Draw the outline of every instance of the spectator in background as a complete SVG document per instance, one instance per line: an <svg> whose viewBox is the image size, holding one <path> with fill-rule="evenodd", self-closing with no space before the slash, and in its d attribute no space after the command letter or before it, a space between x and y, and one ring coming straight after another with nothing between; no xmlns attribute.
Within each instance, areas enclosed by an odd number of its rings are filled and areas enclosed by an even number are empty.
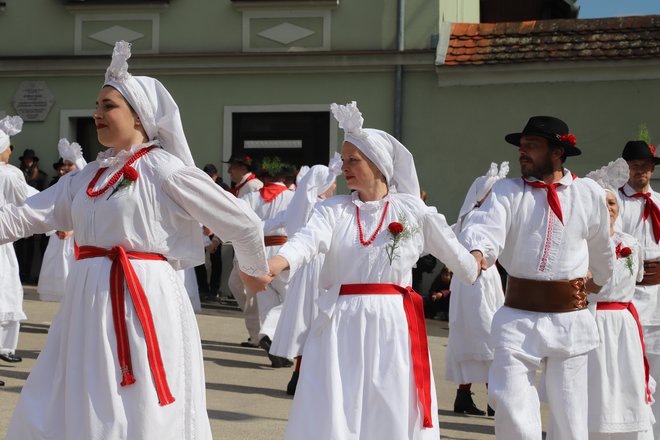
<svg viewBox="0 0 660 440"><path fill-rule="evenodd" d="M35 234L35 235L18 240L14 244L19 264L21 281L25 283L36 284L39 276L43 256L48 242L44 234ZM20 164L19 167L24 175L28 185L42 192L47 186L48 175L38 167L39 158L33 149L25 149L23 155L19 157Z"/></svg>
<svg viewBox="0 0 660 440"><path fill-rule="evenodd" d="M62 158L60 158L57 162L53 163L53 167L55 171L55 175L48 186L49 187L54 185L58 182L60 177L66 174L63 170L64 163Z"/></svg>
<svg viewBox="0 0 660 440"><path fill-rule="evenodd" d="M424 299L424 309L426 318L448 321L448 316L451 291L449 287L452 279L453 273L445 266L433 281L428 294Z"/></svg>

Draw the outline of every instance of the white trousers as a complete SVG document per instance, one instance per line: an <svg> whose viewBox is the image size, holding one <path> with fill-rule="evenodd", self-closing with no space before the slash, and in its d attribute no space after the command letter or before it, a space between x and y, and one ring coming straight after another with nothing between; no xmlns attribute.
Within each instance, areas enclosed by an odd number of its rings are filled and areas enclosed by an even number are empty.
<svg viewBox="0 0 660 440"><path fill-rule="evenodd" d="M273 340L282 309L282 305L285 298L288 285L278 278L275 278L270 284L266 291L257 293L256 295L259 313L260 327L259 334L259 338L266 336Z"/></svg>
<svg viewBox="0 0 660 440"><path fill-rule="evenodd" d="M20 327L20 321L2 321L0 324L0 354L14 354L17 347L18 340Z"/></svg>
<svg viewBox="0 0 660 440"><path fill-rule="evenodd" d="M259 317L259 313L256 302L255 295L247 292L240 278L239 271L236 260L234 260L232 270L228 279L228 286L232 294L243 312L246 329L253 344L258 344L259 340L259 330L260 326Z"/></svg>
<svg viewBox="0 0 660 440"><path fill-rule="evenodd" d="M550 418L546 440L584 440L588 438L587 411L588 400L587 389L587 354L570 357L546 357L542 358L506 348L496 348L493 362L489 374L489 403L495 411L495 426L496 438L502 440L542 440L542 428L539 393L536 384L536 371L545 367L545 387L550 410Z"/></svg>

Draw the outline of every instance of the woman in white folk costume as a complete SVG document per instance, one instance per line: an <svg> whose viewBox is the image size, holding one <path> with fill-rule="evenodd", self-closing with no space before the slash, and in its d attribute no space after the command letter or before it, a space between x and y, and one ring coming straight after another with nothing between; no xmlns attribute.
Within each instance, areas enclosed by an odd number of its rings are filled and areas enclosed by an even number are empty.
<svg viewBox="0 0 660 440"><path fill-rule="evenodd" d="M362 117L354 102L345 106L331 105L332 112L346 133L342 149L343 172L352 194L333 197L318 206L306 226L290 239L269 262L273 276L288 268L294 273L320 253L326 253L320 279L319 315L313 322L303 352L304 361L285 436L287 440L332 439L437 439L439 435L435 386L431 370L421 296L406 287L411 283L411 269L421 254L430 252L442 260L467 283L475 281L479 269L475 259L461 246L442 215L422 203L412 154L392 136L380 130L362 128Z"/></svg>
<svg viewBox="0 0 660 440"><path fill-rule="evenodd" d="M499 272L493 268L483 272L474 284L466 284L456 277L452 279L450 289L452 296L449 312L449 335L446 356L446 378L458 385L453 412L485 416L485 412L476 407L472 399L471 383L487 383L489 368L494 356L493 348L489 345L491 324L494 314L504 304L504 294ZM478 177L471 185L461 208L457 222L451 227L459 238L465 224L467 224L472 215L487 198L493 185L508 175L509 163L503 161L499 168L497 164L492 163L486 175ZM488 406L488 415L493 415L492 409Z"/></svg>
<svg viewBox="0 0 660 440"><path fill-rule="evenodd" d="M49 241L44 256L40 272L37 290L40 299L44 301L61 301L65 293L66 280L69 271L75 260L75 248L73 231L51 231L46 235L50 235ZM65 138L59 140L58 151L63 163L64 175L76 170L81 170L88 164L83 157L81 146L77 143L71 143Z"/></svg>
<svg viewBox="0 0 660 440"><path fill-rule="evenodd" d="M19 266L12 243L8 242L0 246L0 267L2 267L2 276L0 276L0 361L13 363L22 361L21 357L15 354L19 338L20 321L27 318L23 310L23 290L19 275ZM11 154L10 136L18 134L22 130L23 120L18 116L8 116L0 120L0 206L11 204L21 205L31 193L36 192L26 182L23 173L16 167L7 163Z"/></svg>
<svg viewBox="0 0 660 440"><path fill-rule="evenodd" d="M185 288L176 274L176 269L196 266L203 260L200 221L219 232L224 240L232 240L242 270L252 275L268 274L259 219L240 201L216 185L205 172L195 167L186 141L176 103L161 83L151 77L134 77L127 72L130 44L118 41L94 113L99 141L110 148L79 172L63 176L57 184L27 201L25 207L5 206L0 209L0 239L6 242L33 232L74 229L80 254L67 279L67 294L52 325L44 347L22 391L8 431L9 440L172 439L212 439L206 408L204 372L200 336Z"/></svg>
<svg viewBox="0 0 660 440"><path fill-rule="evenodd" d="M632 301L635 290L635 284L643 278L643 257L641 247L635 238L618 230L615 224L619 211L616 193L628 180L629 172L625 159L620 158L604 167L585 176L596 181L606 190L606 199L610 216L610 230L611 244L615 251L616 261L611 279L598 293L589 296L590 308L594 311L600 337L600 346L588 353L588 387L589 401L588 406L589 440L653 440L652 426L655 421L651 410L652 394L655 388L655 381L649 376L642 332L637 313Z"/></svg>
<svg viewBox="0 0 660 440"><path fill-rule="evenodd" d="M299 373L303 348L312 322L318 314L316 303L319 293L319 277L325 254L319 254L307 264L301 267L289 281L288 294L284 302L271 347L271 351L274 355L290 359L296 358L296 365L286 392L291 395L295 394ZM302 167L297 178L297 188L287 209L275 221L284 225L287 237L291 237L306 225L313 212L316 205L334 194L336 186L336 178L341 172L341 157L336 153L328 165L316 165L310 168ZM267 220L265 230L269 230L272 226Z"/></svg>

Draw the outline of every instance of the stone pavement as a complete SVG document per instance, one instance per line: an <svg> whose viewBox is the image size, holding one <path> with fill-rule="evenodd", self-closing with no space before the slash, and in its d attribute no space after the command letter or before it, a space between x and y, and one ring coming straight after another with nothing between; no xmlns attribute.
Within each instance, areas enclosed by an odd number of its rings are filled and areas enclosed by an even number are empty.
<svg viewBox="0 0 660 440"><path fill-rule="evenodd" d="M207 304L198 318L204 352L208 411L215 440L265 440L282 439L291 402L284 391L292 369L272 369L262 349L241 348L240 342L245 340L246 333L240 312L229 307ZM0 389L0 438L4 438L10 418L22 387L42 347L52 319L60 305L38 301L34 288L26 287L25 311L29 319L22 324L17 354L23 357L24 362L16 364L8 364L0 361L0 378L6 382L6 386ZM495 438L492 418L456 415L452 412L455 386L444 380L444 354L447 342L447 322L428 321L429 341L439 400L441 436L447 440L478 440ZM475 401L478 407L486 409L485 385L478 384L473 387Z"/></svg>

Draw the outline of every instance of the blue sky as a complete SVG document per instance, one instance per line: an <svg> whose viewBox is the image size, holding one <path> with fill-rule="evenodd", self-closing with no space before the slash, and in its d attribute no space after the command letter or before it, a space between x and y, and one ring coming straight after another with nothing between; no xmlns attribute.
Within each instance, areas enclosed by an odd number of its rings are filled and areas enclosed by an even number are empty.
<svg viewBox="0 0 660 440"><path fill-rule="evenodd" d="M586 18L609 17L622 16L639 15L660 14L660 0L579 0L578 3L581 7L579 18Z"/></svg>

